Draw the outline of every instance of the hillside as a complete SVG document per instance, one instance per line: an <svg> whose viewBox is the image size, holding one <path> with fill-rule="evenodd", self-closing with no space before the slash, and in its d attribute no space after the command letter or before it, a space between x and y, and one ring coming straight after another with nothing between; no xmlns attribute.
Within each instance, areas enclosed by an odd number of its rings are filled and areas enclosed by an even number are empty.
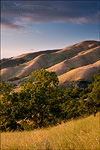
<svg viewBox="0 0 100 150"><path fill-rule="evenodd" d="M96 63L81 67L77 68L65 73L62 75L58 76L60 84L60 85L67 86L67 84L68 84L72 81L82 80L85 81L93 82L94 73L95 74L96 74L100 73L100 60L96 62Z"/></svg>
<svg viewBox="0 0 100 150"><path fill-rule="evenodd" d="M25 78L25 76L27 76L32 72L38 69L45 68L49 71L55 71L59 77L61 75L63 76L58 78L60 79L64 77L64 83L65 81L65 76L64 74L68 72L67 71L69 67L76 68L76 72L78 71L84 66L88 67L88 65L93 64L100 60L100 42L98 41L84 41L67 47L63 49L57 50L50 50L32 53L24 54L19 56L4 60L1 60L1 79L2 81L6 81L12 78L18 77L16 78L19 80L15 81L18 84L24 80ZM74 77L75 80L81 78L79 77ZM74 78L70 79L68 77L68 80L72 81L73 79ZM95 74L96 72L100 72L98 68L98 71L92 73ZM74 72L67 73L69 74L73 73ZM14 81L13 81L9 83L14 83ZM69 76L73 77L71 75ZM84 78L83 76L82 78ZM78 69L79 67L79 70Z"/></svg>
<svg viewBox="0 0 100 150"><path fill-rule="evenodd" d="M40 150L38 149L44 150L42 149L49 150L72 150L70 149L79 150L98 150L100 149L99 140L99 133L100 135L99 127L99 123L100 113L97 113L97 116L95 117L92 115L88 117L84 118L81 118L76 120L72 120L54 127L50 127L46 129L37 130L20 132L6 132L1 133L1 149L4 150L10 150L14 149L21 150Z"/></svg>

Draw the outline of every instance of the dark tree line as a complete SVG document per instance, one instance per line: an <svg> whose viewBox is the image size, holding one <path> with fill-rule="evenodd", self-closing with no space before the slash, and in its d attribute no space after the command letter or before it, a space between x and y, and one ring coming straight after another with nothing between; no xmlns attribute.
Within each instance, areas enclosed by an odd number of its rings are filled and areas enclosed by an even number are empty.
<svg viewBox="0 0 100 150"><path fill-rule="evenodd" d="M33 84L31 80L27 80L22 84L20 85L22 89L21 91L17 92L12 91L13 87L4 83L1 83L0 86L1 91L0 96L1 101L0 116L1 116L0 129L1 131L22 130L30 130L32 129L46 127L60 123L63 121L67 121L69 119L74 118L88 114L94 113L94 117L96 114L98 110L99 112L100 108L100 74L95 75L94 80L95 81L86 88L69 88L60 90L59 87L59 81L55 72L49 72L44 69L40 69L42 70L38 70L31 74L31 79L33 76L34 80Z"/></svg>

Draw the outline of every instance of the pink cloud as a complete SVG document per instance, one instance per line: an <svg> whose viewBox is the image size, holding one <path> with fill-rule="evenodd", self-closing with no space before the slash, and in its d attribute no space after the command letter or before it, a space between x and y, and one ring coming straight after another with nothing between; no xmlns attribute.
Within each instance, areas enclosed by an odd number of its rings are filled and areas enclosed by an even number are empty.
<svg viewBox="0 0 100 150"><path fill-rule="evenodd" d="M26 31L22 31L24 32L18 32L19 34L23 34L27 35L29 33Z"/></svg>
<svg viewBox="0 0 100 150"><path fill-rule="evenodd" d="M43 33L38 30L36 30L36 33L40 34Z"/></svg>

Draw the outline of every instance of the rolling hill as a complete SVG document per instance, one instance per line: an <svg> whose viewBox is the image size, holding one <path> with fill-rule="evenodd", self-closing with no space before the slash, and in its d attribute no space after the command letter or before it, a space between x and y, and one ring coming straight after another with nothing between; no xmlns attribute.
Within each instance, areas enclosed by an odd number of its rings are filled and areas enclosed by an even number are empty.
<svg viewBox="0 0 100 150"><path fill-rule="evenodd" d="M60 82L60 84L65 84L68 82L66 81L80 80L78 79L90 80L92 81L94 74L99 73L100 73L100 48L100 42L98 41L84 41L67 47L63 49L55 50L51 50L43 51L32 53L25 54L15 57L1 60L1 79L2 81L6 81L12 78L18 77L16 78L19 80L15 81L11 81L10 83L14 83L15 82L18 84L24 80L30 73L38 69L45 68L49 71L55 71L59 78ZM74 69L68 72L69 71L67 71L69 67Z"/></svg>

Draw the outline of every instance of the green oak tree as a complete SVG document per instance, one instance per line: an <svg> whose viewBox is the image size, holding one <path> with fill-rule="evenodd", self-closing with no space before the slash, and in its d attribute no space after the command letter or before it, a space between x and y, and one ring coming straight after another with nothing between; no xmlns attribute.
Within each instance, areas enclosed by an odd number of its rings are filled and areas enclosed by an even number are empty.
<svg viewBox="0 0 100 150"><path fill-rule="evenodd" d="M44 69L40 69L42 70L37 70L30 75L31 78L34 78L34 83L33 83L29 80L25 81L25 83L21 86L23 86L23 90L26 92L26 96L29 95L28 99L30 104L29 105L29 113L27 114L27 118L28 118L34 122L34 127L37 128L37 127L41 128L43 126L47 126L47 125L56 123L58 119L57 118L60 114L60 109L59 100L57 98L59 92L58 91L58 86L59 82L57 76L55 72L49 72Z"/></svg>

